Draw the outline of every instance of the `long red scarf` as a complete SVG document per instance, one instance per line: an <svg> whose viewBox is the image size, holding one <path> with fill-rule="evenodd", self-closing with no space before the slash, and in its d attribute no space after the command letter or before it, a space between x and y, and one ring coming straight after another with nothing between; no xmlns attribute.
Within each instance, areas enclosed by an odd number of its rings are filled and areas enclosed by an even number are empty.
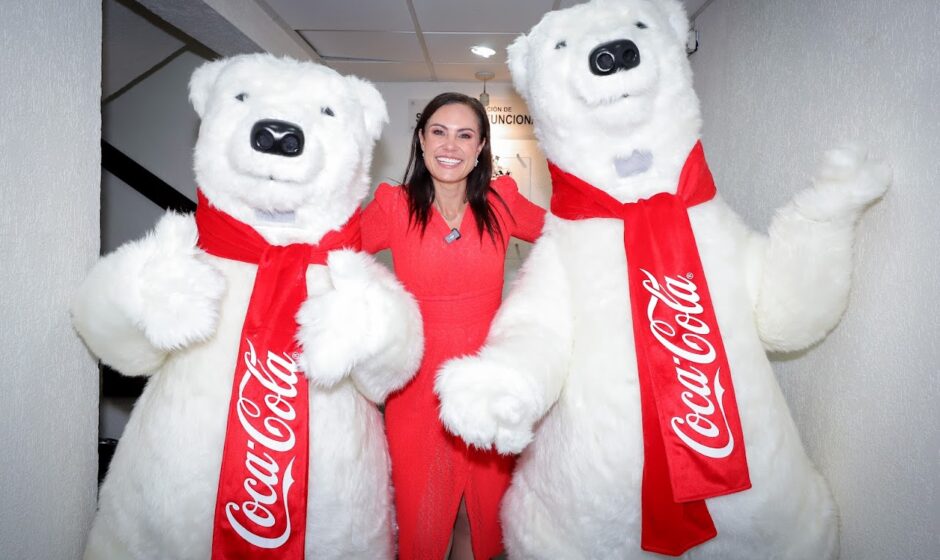
<svg viewBox="0 0 940 560"><path fill-rule="evenodd" d="M306 524L308 469L309 420L307 380L294 358L301 349L295 339L298 327L294 316L307 296L306 271L309 264L324 264L329 251L341 248L361 249L360 214L358 210L340 230L327 233L318 245L298 244L283 246L269 245L254 229L211 206L200 191L195 218L199 234L199 248L217 257L256 264L258 268L242 331L229 409L215 514L211 556L213 560L256 559L284 559L299 560L303 558Z"/></svg>
<svg viewBox="0 0 940 560"><path fill-rule="evenodd" d="M717 193L699 141L692 150L682 170L676 194L662 193L634 203L622 204L608 194L549 163L553 184L551 212L563 219L614 218L624 220L624 236L643 419L644 461L642 492L642 549L675 556L717 535L704 499L750 488L743 438L727 358L686 208L711 200Z"/></svg>

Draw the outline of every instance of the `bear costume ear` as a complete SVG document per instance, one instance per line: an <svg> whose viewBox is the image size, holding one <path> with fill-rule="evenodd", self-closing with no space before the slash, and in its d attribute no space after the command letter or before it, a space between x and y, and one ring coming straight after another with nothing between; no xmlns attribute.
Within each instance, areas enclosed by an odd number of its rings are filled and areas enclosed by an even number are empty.
<svg viewBox="0 0 940 560"><path fill-rule="evenodd" d="M685 44L687 40L690 27L690 23L684 5L677 0L662 0L658 3L667 17L669 23L681 42Z"/></svg>
<svg viewBox="0 0 940 560"><path fill-rule="evenodd" d="M526 67L528 62L529 46L529 39L527 35L519 35L507 48L508 58L507 63L509 67L514 88L524 99L528 99L528 90L526 80Z"/></svg>
<svg viewBox="0 0 940 560"><path fill-rule="evenodd" d="M389 120L386 103L378 90L369 82L355 76L347 76L346 79L354 95L362 105L366 131L372 141L376 141L380 136L384 126Z"/></svg>
<svg viewBox="0 0 940 560"><path fill-rule="evenodd" d="M229 61L227 58L209 62L203 64L194 71L189 82L189 97L190 101L200 118L203 117L212 87L224 67Z"/></svg>

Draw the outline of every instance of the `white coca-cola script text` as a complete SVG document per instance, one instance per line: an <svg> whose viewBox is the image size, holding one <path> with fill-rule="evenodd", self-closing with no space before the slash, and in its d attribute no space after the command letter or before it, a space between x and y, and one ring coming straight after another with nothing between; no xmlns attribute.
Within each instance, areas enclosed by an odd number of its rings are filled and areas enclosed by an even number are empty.
<svg viewBox="0 0 940 560"><path fill-rule="evenodd" d="M735 444L724 409L723 395L725 391L721 384L721 366L715 368L713 378L715 403L713 401L708 376L702 369L708 370L715 361L717 352L714 346L707 338L713 329L698 316L704 312L697 286L690 275L673 277L665 276L662 283L650 272L641 268L646 277L641 284L651 296L647 306L647 315L651 332L660 344L672 354L677 380L686 390L681 392L680 399L688 413L670 418L670 424L673 431L682 442L697 453L710 458L724 458L731 454ZM669 315L669 310L657 317L658 303L664 304L672 313L673 317L664 319L662 315ZM716 402L721 421L716 421Z"/></svg>
<svg viewBox="0 0 940 560"><path fill-rule="evenodd" d="M296 443L295 435L288 423L296 418L296 412L291 402L298 394L297 388L299 367L287 354L279 355L269 351L265 363L261 364L250 340L246 340L248 348L244 356L245 371L239 382L237 413L240 424L249 437L244 465L247 472L242 485L248 497L240 503L233 500L225 504L226 517L237 534L247 542L264 549L273 549L282 546L290 537L292 525L288 505L288 493L294 482L292 470L295 458L293 451ZM263 398L263 406L245 396L245 388L252 382L258 383L267 391ZM265 538L258 533L283 524L284 528L280 535ZM272 458L271 452L281 459Z"/></svg>

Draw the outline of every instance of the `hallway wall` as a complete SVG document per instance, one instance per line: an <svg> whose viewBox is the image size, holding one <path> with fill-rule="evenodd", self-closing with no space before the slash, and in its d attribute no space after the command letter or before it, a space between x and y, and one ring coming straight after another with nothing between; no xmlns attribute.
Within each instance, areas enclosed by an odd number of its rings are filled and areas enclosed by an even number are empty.
<svg viewBox="0 0 940 560"><path fill-rule="evenodd" d="M940 492L937 485L940 468L940 385L937 381L940 328L940 261L937 257L940 160L935 154L940 141L940 63L930 42L940 26L940 5L934 0L715 0L697 19L702 48L691 58L704 118L704 146L721 193L754 227L765 231L774 210L807 185L823 150L847 140L862 142L893 165L895 181L887 196L864 215L858 227L854 284L848 311L839 326L819 345L796 356L777 357L774 365L809 454L830 483L841 512L843 560L934 559L940 550Z"/></svg>
<svg viewBox="0 0 940 560"><path fill-rule="evenodd" d="M67 310L71 296L98 254L99 239L101 0L0 2L0 193L0 251L3 255L0 276L0 351L3 357L0 391L0 556L8 560L79 559L95 507L97 455L98 374L96 364L72 329Z"/></svg>

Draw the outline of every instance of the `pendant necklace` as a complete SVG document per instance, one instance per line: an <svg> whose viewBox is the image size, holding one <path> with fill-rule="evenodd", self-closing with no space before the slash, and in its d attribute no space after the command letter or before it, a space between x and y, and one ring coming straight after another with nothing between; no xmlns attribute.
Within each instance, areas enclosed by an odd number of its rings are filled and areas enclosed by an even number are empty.
<svg viewBox="0 0 940 560"><path fill-rule="evenodd" d="M457 227L452 226L448 234L444 236L444 240L448 245L460 239L461 235ZM439 201L435 197L435 201L442 217L447 225L450 226L450 222L455 219L461 214L459 209L452 217L448 217Z"/></svg>

